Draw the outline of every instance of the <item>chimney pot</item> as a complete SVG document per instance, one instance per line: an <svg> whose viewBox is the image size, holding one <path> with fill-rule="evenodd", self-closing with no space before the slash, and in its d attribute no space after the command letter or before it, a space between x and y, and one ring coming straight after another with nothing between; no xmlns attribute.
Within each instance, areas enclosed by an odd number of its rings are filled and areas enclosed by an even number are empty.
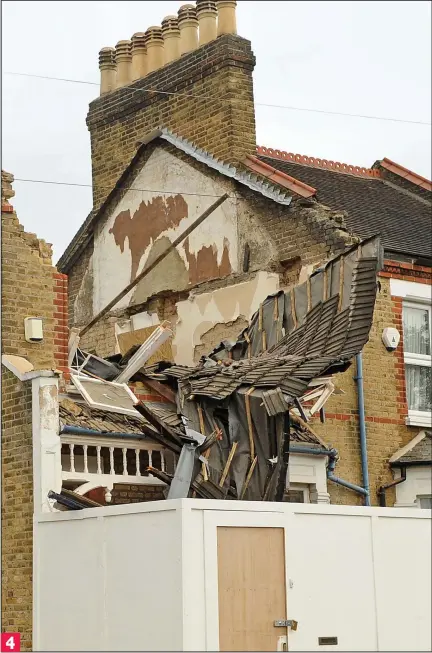
<svg viewBox="0 0 432 653"><path fill-rule="evenodd" d="M217 38L217 10L215 0L197 0L196 5L196 9L199 26L199 46L203 45Z"/></svg>
<svg viewBox="0 0 432 653"><path fill-rule="evenodd" d="M180 33L180 54L182 55L197 49L198 45L198 23L196 11L196 7L190 4L186 4L181 6L178 12L178 22Z"/></svg>
<svg viewBox="0 0 432 653"><path fill-rule="evenodd" d="M236 0L216 0L216 4L218 15L218 27L217 32L218 36L225 34L237 34L236 15L236 7L237 3Z"/></svg>
<svg viewBox="0 0 432 653"><path fill-rule="evenodd" d="M115 49L111 47L105 47L100 50L99 55L100 83L100 95L104 94L113 90L116 88L116 72L115 53Z"/></svg>
<svg viewBox="0 0 432 653"><path fill-rule="evenodd" d="M177 16L166 16L162 22L162 34L164 43L165 63L169 63L179 58L180 54L180 33Z"/></svg>
<svg viewBox="0 0 432 653"><path fill-rule="evenodd" d="M139 32L133 35L131 39L132 47L132 79L133 81L144 77L147 73L147 54L145 33Z"/></svg>
<svg viewBox="0 0 432 653"><path fill-rule="evenodd" d="M158 26L150 26L145 33L145 39L147 51L147 66L148 74L160 68L164 65L164 42L162 36L162 29Z"/></svg>
<svg viewBox="0 0 432 653"><path fill-rule="evenodd" d="M131 63L132 59L131 54L131 40L121 40L116 45L116 53L115 58L117 65L117 89L124 86L131 82Z"/></svg>

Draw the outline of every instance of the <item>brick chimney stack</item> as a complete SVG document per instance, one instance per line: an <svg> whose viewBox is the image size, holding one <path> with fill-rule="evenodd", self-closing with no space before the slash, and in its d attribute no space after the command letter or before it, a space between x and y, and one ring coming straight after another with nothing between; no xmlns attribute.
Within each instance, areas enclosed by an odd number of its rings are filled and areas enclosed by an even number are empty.
<svg viewBox="0 0 432 653"><path fill-rule="evenodd" d="M144 32L136 32L131 39L118 42L115 49L105 47L98 53L101 76L101 95L90 104L87 122L91 137L94 210L100 206L134 155L137 141L162 125L224 161L236 165L248 154L254 154L256 146L255 123L252 75L255 61L250 42L237 35L235 0L197 0L196 5L188 4L179 7L178 16L166 16L159 26L151 26Z"/></svg>

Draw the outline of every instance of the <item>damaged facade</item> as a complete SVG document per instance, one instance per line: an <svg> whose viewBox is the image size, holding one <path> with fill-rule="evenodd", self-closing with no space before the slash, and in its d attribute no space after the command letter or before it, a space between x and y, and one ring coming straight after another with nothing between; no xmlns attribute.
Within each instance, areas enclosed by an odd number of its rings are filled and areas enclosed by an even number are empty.
<svg viewBox="0 0 432 653"><path fill-rule="evenodd" d="M356 374L350 371L337 379L341 392L329 399L325 423L313 427L324 441L341 451L340 474L362 487L364 460L359 432L367 431L370 502L377 503L379 488L393 481L389 458L431 423L427 394L430 357L430 311L424 308L430 297L430 182L384 158L368 169L256 147L252 74L255 62L249 41L237 35L233 22L228 31L181 47L182 56L173 55L163 67L153 61L153 32L149 31L148 66L137 72L138 36L133 36L130 53L121 42L115 83L115 63L106 50L100 51L101 96L91 103L87 120L92 144L94 208L61 258L60 268L69 278L69 325L82 328L176 239L216 198L228 193L228 199L83 336L80 347L104 357L119 351L118 336L169 321L173 329L172 362L191 367L223 340L235 340L267 296L306 280L315 267L365 238L381 233L385 256L372 331L363 355L363 380L365 399L364 429L359 409ZM414 370L404 352L403 336L396 350L388 353L381 340L383 328L396 327L402 337L404 320L420 320L429 330L422 348L423 368ZM342 488L330 487L332 503L362 503L362 497ZM193 34L205 9L198 2L198 17L192 5L187 12ZM420 303L420 313L410 314L405 308L407 295ZM185 8L179 10L179 43L184 43ZM388 489L387 503L394 503L396 489ZM218 11L225 11L227 3L216 3ZM404 229L407 218L416 228ZM311 500L306 487L304 500Z"/></svg>
<svg viewBox="0 0 432 653"><path fill-rule="evenodd" d="M10 175L2 175L3 281L3 531L2 590L8 602L2 623L23 634L23 650L31 650L32 513L158 500L173 496L322 503L425 506L431 493L430 407L430 182L384 158L369 170L256 147L252 74L255 62L249 41L235 34L235 1L183 6L162 30L163 39L151 28L143 41L138 35L100 53L101 96L91 103L87 121L91 136L94 207L54 269L47 244L22 230L8 200L13 194ZM31 314L44 318L44 342L35 346L24 339L23 320ZM385 327L396 327L402 339L394 351L387 351L381 339ZM194 229L194 222L219 199L221 204ZM33 488L34 506L20 499ZM35 281L29 284L25 269L29 262ZM98 315L119 296L111 311Z"/></svg>

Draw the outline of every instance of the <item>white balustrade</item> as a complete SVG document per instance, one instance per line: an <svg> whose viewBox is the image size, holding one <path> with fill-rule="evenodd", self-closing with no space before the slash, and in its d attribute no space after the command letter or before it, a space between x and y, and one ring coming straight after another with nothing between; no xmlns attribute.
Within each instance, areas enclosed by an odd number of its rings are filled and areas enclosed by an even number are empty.
<svg viewBox="0 0 432 653"><path fill-rule="evenodd" d="M76 490L79 494L87 492L93 487L106 487L108 495L115 484L127 483L136 484L164 485L164 483L148 472L146 467L152 467L155 459L153 453L158 452L157 461L160 455L160 470L174 473L176 461L172 453L164 450L161 445L148 441L139 441L129 438L112 438L108 436L95 437L70 434L60 434L62 445L68 446L68 454L62 453L62 481L82 482Z"/></svg>

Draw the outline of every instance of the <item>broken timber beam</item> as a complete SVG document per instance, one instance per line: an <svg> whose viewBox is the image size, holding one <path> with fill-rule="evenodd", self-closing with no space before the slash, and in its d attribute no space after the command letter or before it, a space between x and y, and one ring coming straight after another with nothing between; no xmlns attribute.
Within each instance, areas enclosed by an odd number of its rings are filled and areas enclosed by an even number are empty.
<svg viewBox="0 0 432 653"><path fill-rule="evenodd" d="M228 198L228 194L225 194L220 197L205 211L186 229L152 262L145 265L141 273L136 276L134 280L130 283L110 302L80 331L79 336L81 337L86 333L101 319L146 276L163 260L210 215Z"/></svg>
<svg viewBox="0 0 432 653"><path fill-rule="evenodd" d="M182 442L179 436L174 429L169 426L142 402L138 402L134 407L155 429L158 433L147 434L156 441L164 445L168 449L169 449L175 453L180 453L182 446Z"/></svg>

